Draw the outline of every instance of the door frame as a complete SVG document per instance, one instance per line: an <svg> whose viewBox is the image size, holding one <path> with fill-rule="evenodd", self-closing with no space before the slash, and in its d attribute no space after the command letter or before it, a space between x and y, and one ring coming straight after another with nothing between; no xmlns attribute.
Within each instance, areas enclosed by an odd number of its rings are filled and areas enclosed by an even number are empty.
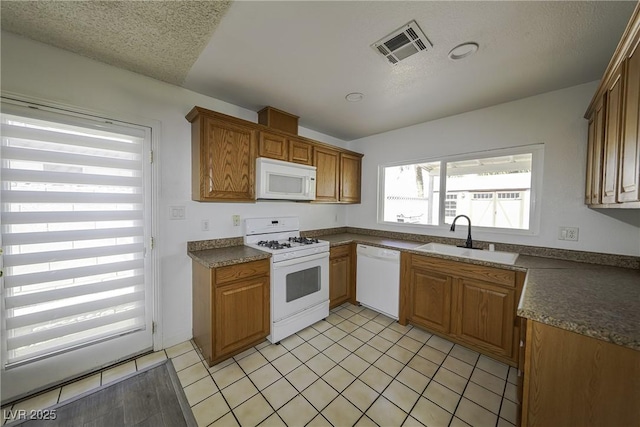
<svg viewBox="0 0 640 427"><path fill-rule="evenodd" d="M159 120L128 113L124 114L119 112L102 110L61 103L56 101L7 91L1 91L0 95L2 102L18 104L34 104L49 109L61 110L70 114L90 116L95 118L118 121L148 128L150 129L150 153L145 158L150 158L150 184L151 188L149 213L150 217L144 219L150 221L149 235L157 242L149 246L150 250L149 258L151 279L151 338L153 351L164 349L163 340L161 272L157 244L159 229L159 174L160 166L159 157L162 124ZM80 357L95 361L95 365L79 373L70 374L69 378L45 384L39 384L35 381L25 384L28 391L19 391L9 396L3 391L1 398L2 405L28 395L40 392L61 383L96 372L121 360L104 362L99 358L112 343L110 338L105 340L82 348L71 350L81 353ZM27 364L13 368L8 371L0 368L0 376L3 381L12 380L6 376L9 371L9 377L17 376L31 364ZM73 362L66 358L64 363L56 362L50 369L65 372L74 369ZM52 358L46 358L33 363L43 364L40 369L48 369L47 362L52 363ZM0 289L2 293L2 312L4 312L4 278L0 276ZM124 360L144 353L149 350L145 350L127 356ZM123 336L125 345L133 334ZM2 330L4 331L4 316L2 316Z"/></svg>

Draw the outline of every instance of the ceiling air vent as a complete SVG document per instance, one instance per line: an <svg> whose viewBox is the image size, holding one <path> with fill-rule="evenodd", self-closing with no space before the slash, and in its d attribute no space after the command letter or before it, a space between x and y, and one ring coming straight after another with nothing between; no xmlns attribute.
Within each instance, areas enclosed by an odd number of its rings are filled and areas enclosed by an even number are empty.
<svg viewBox="0 0 640 427"><path fill-rule="evenodd" d="M384 57L391 65L395 65L401 61L421 51L425 51L429 48L433 46L421 30L417 23L413 20L370 46Z"/></svg>

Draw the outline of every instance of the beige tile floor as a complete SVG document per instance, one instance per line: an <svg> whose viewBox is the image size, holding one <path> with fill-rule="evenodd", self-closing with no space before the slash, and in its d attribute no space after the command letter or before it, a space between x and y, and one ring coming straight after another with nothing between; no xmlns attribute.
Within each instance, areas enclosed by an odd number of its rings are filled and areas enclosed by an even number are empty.
<svg viewBox="0 0 640 427"><path fill-rule="evenodd" d="M393 320L366 308L346 304L333 310L328 318L274 345L266 341L228 360L209 368L191 341L143 357L14 405L11 409L42 409L162 361L169 357L174 365L188 401L199 426L383 426L490 426L507 427L515 425L519 407L516 397L517 370L476 352L411 326L402 326Z"/></svg>

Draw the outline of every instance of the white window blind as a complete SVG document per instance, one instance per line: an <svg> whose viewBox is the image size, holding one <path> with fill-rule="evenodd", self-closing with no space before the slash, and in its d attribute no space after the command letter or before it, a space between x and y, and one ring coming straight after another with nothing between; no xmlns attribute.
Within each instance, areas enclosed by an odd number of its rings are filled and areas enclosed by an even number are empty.
<svg viewBox="0 0 640 427"><path fill-rule="evenodd" d="M4 252L5 320L5 364L9 365L55 353L145 328L145 209L143 159L148 130L75 116L20 107L7 113L4 107L1 121L2 199L1 221Z"/></svg>

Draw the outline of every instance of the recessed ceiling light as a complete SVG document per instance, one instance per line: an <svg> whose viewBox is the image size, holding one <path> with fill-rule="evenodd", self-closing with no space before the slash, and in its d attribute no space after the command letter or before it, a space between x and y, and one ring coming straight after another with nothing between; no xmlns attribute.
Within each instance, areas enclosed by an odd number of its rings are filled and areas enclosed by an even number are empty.
<svg viewBox="0 0 640 427"><path fill-rule="evenodd" d="M355 92L354 93L350 93L346 95L345 99L350 102L357 102L361 101L364 97L365 96L361 93Z"/></svg>
<svg viewBox="0 0 640 427"><path fill-rule="evenodd" d="M448 57L452 60L459 60L469 56L476 52L479 48L478 44L474 42L466 42L455 47L449 52Z"/></svg>

